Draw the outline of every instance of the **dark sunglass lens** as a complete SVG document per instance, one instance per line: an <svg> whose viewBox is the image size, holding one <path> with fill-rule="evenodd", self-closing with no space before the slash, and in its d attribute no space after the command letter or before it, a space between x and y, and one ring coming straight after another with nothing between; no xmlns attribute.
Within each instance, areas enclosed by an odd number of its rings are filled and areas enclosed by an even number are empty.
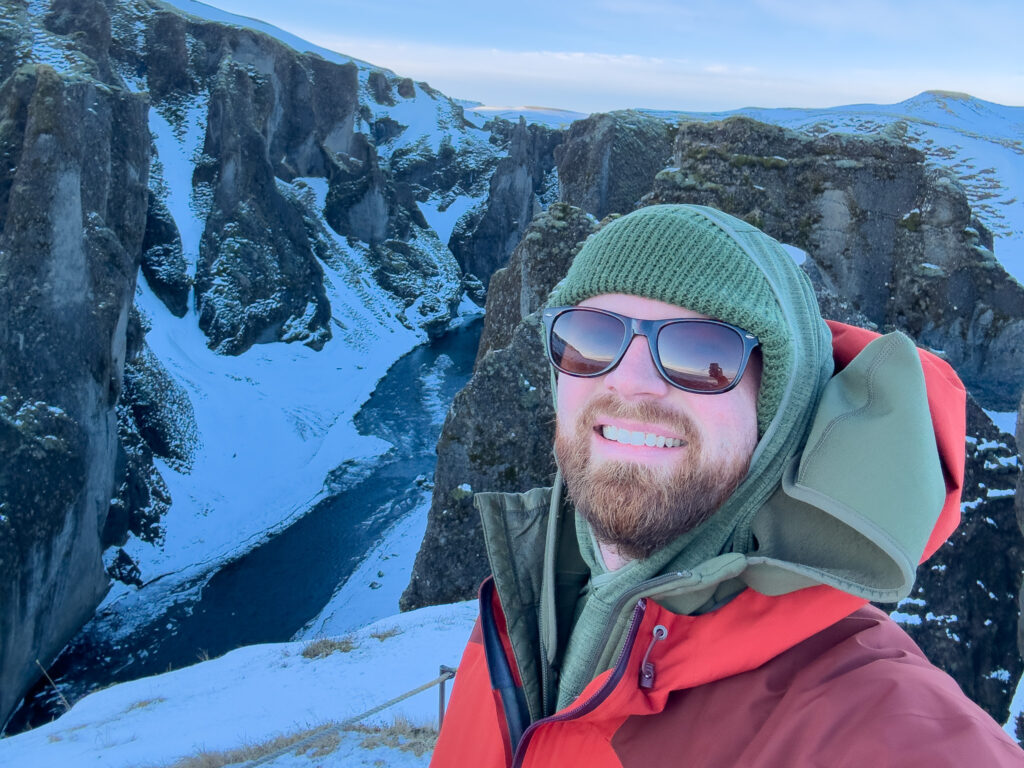
<svg viewBox="0 0 1024 768"><path fill-rule="evenodd" d="M723 389L734 381L743 358L744 343L738 332L731 328L713 323L690 322L666 325L659 332L657 345L661 363L668 377L675 383L686 388L699 391L713 391Z"/></svg>
<svg viewBox="0 0 1024 768"><path fill-rule="evenodd" d="M552 326L550 344L552 359L556 367L570 374L589 375L601 373L611 366L622 344L625 333L625 325L615 317L597 312L579 309L567 311L557 317Z"/></svg>

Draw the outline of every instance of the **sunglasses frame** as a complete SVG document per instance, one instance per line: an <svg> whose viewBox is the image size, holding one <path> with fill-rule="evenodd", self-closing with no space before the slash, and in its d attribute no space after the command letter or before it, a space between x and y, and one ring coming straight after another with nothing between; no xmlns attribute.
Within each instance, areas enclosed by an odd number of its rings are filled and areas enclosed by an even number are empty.
<svg viewBox="0 0 1024 768"><path fill-rule="evenodd" d="M700 318L672 318L657 320L644 320L593 307L571 306L545 308L542 315L545 331L545 349L549 362L558 371L577 378L594 378L605 375L616 368L636 336L642 336L646 338L653 363L664 380L677 389L696 394L723 394L736 387L741 381L751 354L759 345L757 337L744 329L722 321ZM743 345L742 357L734 379L726 387L710 390L695 389L678 384L670 378L661 361L657 346L658 334L663 327L675 324L694 324L724 326L738 335ZM592 373L577 373L563 369L555 361L551 351L551 340L555 321L561 316L572 311L583 311L611 316L622 323L626 331L619 349L605 369Z"/></svg>

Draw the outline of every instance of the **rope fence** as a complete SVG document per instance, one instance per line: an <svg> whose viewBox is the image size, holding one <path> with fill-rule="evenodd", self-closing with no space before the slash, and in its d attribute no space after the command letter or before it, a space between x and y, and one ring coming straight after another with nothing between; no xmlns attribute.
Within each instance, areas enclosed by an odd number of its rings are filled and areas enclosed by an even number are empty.
<svg viewBox="0 0 1024 768"><path fill-rule="evenodd" d="M251 768L266 764L288 753L300 754L328 734L347 730L360 721L434 686L439 686L439 713L438 730L442 726L445 710L445 686L447 681L455 676L457 670L441 664L438 677L366 711L336 723L328 723L313 730L304 738L272 752L267 753L252 761L239 764Z"/></svg>

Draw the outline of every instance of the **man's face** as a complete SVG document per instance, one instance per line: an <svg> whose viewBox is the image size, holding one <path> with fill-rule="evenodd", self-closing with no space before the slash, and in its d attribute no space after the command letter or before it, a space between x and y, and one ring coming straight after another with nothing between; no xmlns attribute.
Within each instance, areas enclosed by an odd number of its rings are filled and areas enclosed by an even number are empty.
<svg viewBox="0 0 1024 768"><path fill-rule="evenodd" d="M643 558L711 516L744 478L757 440L756 400L760 381L760 356L755 351L739 384L727 393L713 395L688 393L669 384L656 369L645 337L635 337L619 364L607 374L590 379L558 374L555 452L576 508L590 523L599 541L614 553L629 559ZM588 299L579 306L601 308L640 319L703 318L701 314L659 301L623 294L609 294ZM668 439L664 447L625 444L613 438L619 429Z"/></svg>

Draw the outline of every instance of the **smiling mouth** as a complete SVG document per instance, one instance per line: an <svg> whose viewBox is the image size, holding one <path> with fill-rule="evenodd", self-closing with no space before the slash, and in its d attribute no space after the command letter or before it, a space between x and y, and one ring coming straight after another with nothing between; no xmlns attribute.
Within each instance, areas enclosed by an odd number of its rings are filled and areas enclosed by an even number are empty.
<svg viewBox="0 0 1024 768"><path fill-rule="evenodd" d="M612 425L602 425L597 428L597 432L605 439L625 445L665 448L674 448L686 445L686 441L678 438L669 437L655 433L628 430Z"/></svg>

